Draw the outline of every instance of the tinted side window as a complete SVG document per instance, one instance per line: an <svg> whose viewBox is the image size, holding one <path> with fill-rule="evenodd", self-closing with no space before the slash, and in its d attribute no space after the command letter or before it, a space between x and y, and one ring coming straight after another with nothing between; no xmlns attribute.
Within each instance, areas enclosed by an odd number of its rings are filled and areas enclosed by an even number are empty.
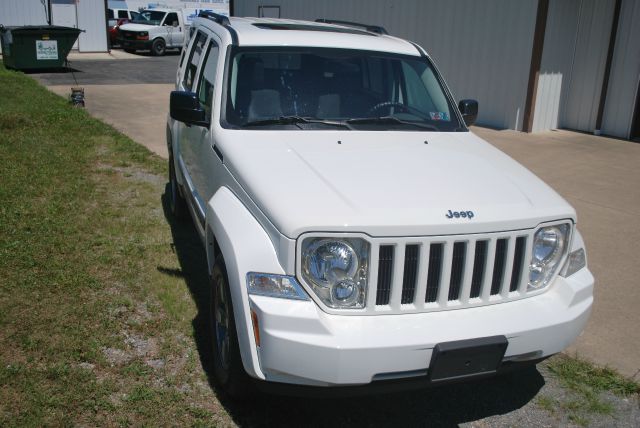
<svg viewBox="0 0 640 428"><path fill-rule="evenodd" d="M192 90L196 72L201 58L202 53L207 37L204 33L198 31L190 52L189 53L189 60L185 72L183 83L186 90Z"/></svg>
<svg viewBox="0 0 640 428"><path fill-rule="evenodd" d="M166 18L164 22L164 25L167 26L179 25L179 22L178 17L176 13L169 13Z"/></svg>
<svg viewBox="0 0 640 428"><path fill-rule="evenodd" d="M118 13L118 18L129 18L128 13L128 11L124 10L119 10Z"/></svg>
<svg viewBox="0 0 640 428"><path fill-rule="evenodd" d="M111 9L107 9L107 15L108 19L114 19L114 11Z"/></svg>
<svg viewBox="0 0 640 428"><path fill-rule="evenodd" d="M215 42L211 41L208 47L201 73L200 74L200 80L198 86L198 96L201 106L205 110L207 117L210 117L213 103L213 94L217 68L219 47Z"/></svg>

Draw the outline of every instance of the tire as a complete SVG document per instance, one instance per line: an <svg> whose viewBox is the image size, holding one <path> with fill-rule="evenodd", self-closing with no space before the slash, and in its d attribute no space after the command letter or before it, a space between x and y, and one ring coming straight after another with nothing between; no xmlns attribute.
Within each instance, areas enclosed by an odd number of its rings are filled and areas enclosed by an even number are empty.
<svg viewBox="0 0 640 428"><path fill-rule="evenodd" d="M172 152L170 147L170 151L168 164L169 168L169 201L170 211L173 217L179 220L184 220L187 216L187 210L186 201L180 193L179 184L176 178L175 166Z"/></svg>
<svg viewBox="0 0 640 428"><path fill-rule="evenodd" d="M251 394L250 379L243 366L239 348L232 302L224 260L219 255L216 259L211 276L211 300L209 320L213 355L211 370L216 383L226 394L235 399L247 398Z"/></svg>
<svg viewBox="0 0 640 428"><path fill-rule="evenodd" d="M160 38L154 40L152 44L151 51L152 55L157 56L162 56L165 54L166 50L166 44L164 40Z"/></svg>

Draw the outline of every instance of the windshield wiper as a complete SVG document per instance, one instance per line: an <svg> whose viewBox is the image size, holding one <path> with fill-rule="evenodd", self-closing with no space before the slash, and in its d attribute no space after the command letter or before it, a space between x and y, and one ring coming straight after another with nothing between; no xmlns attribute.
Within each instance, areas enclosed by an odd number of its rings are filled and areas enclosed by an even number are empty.
<svg viewBox="0 0 640 428"><path fill-rule="evenodd" d="M351 129L348 123L337 121L307 117L295 116L282 116L278 118L251 121L241 125L244 127L277 125L288 125L290 124L297 125L302 123L307 124L321 124Z"/></svg>
<svg viewBox="0 0 640 428"><path fill-rule="evenodd" d="M429 124L403 120L396 117L390 116L382 116L384 117L357 118L346 120L346 123L353 125L364 124L362 125L371 124L394 124L409 125L417 127L434 131L440 131L436 126Z"/></svg>

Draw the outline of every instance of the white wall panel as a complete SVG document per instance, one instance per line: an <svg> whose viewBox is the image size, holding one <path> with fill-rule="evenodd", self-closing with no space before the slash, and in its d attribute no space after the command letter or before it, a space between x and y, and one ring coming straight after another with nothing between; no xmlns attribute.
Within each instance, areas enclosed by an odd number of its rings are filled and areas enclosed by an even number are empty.
<svg viewBox="0 0 640 428"><path fill-rule="evenodd" d="M108 50L107 43L107 27L104 0L78 0L77 5L77 15L78 23L77 27L86 31L80 34L78 43L80 52L105 52Z"/></svg>
<svg viewBox="0 0 640 428"><path fill-rule="evenodd" d="M46 9L39 0L0 0L0 24L7 26L40 25L47 25L47 16Z"/></svg>
<svg viewBox="0 0 640 428"><path fill-rule="evenodd" d="M575 48L579 13L581 0L551 0L549 6L542 58L538 83L533 126L532 131L534 132L558 128L561 106L564 106L568 91Z"/></svg>
<svg viewBox="0 0 640 428"><path fill-rule="evenodd" d="M640 1L634 0L623 0L621 8L620 17L605 107L602 126L602 133L629 139L630 130L640 74Z"/></svg>
<svg viewBox="0 0 640 428"><path fill-rule="evenodd" d="M52 6L52 23L56 25L77 28L77 13L75 4L57 4L53 3ZM73 49L78 49L78 40L76 40L72 48Z"/></svg>
<svg viewBox="0 0 640 428"><path fill-rule="evenodd" d="M615 0L582 0L579 13L575 50L566 101L561 107L560 122L561 127L590 132L594 131L601 92L614 9Z"/></svg>
<svg viewBox="0 0 640 428"><path fill-rule="evenodd" d="M383 25L392 34L415 41L425 48L434 59L457 98L476 98L480 105L479 123L502 128L521 129L525 103L537 6L537 0L488 0L484 1L460 0L453 2L429 0L343 0L306 1L300 0L234 0L235 16L257 16L259 5L281 5L281 17L312 20L320 17L355 21Z"/></svg>

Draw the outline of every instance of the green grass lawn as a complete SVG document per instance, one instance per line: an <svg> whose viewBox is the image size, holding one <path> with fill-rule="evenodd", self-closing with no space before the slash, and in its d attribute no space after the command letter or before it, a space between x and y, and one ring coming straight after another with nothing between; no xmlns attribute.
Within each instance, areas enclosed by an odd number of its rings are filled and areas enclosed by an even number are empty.
<svg viewBox="0 0 640 428"><path fill-rule="evenodd" d="M0 426L85 425L164 425L174 420L187 425L231 421L211 390L201 364L197 336L205 331L196 306L206 299L206 275L202 252L188 224L169 227L163 209L166 163L141 146L36 84L31 78L0 68ZM193 266L193 271L185 273L184 266ZM179 263L180 256L193 262Z"/></svg>
<svg viewBox="0 0 640 428"><path fill-rule="evenodd" d="M617 374L567 357L553 359L546 369L564 386L563 394L538 395L543 379L535 369L510 377L441 389L344 401L321 401L261 396L247 404L220 403L207 378L208 342L205 318L208 287L204 252L190 223L176 223L165 215L166 163L149 151L40 86L23 74L4 70L0 64L0 426L82 425L87 426L246 425L333 426L376 425L417 426L432 421L447 425L522 411L527 406L539 406L561 422L587 423L592 415L609 415L613 408L598 397L605 390L624 397L638 393L638 384L621 379Z"/></svg>

